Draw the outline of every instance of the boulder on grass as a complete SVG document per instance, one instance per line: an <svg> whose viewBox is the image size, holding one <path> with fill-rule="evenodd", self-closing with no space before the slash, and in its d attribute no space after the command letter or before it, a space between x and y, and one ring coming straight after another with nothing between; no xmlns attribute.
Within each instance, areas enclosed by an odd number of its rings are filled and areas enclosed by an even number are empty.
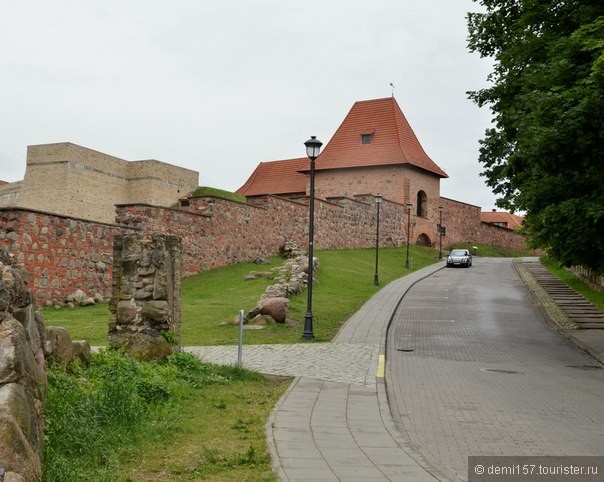
<svg viewBox="0 0 604 482"><path fill-rule="evenodd" d="M273 318L278 323L284 323L286 319L286 315L289 307L290 299L283 297L276 297L272 298L264 298L259 301L257 306L259 315L267 315Z"/></svg>
<svg viewBox="0 0 604 482"><path fill-rule="evenodd" d="M277 322L276 321L272 316L268 315L258 315L250 321L250 325L251 324L258 326L265 326L270 324L274 324Z"/></svg>
<svg viewBox="0 0 604 482"><path fill-rule="evenodd" d="M67 364L73 359L73 346L71 338L67 330L64 327L50 326L45 329L45 343L44 350L47 357L59 364Z"/></svg>
<svg viewBox="0 0 604 482"><path fill-rule="evenodd" d="M76 359L76 358L80 360L80 362L87 365L90 361L91 355L91 347L88 341L84 340L78 340L72 342L73 352L73 358Z"/></svg>

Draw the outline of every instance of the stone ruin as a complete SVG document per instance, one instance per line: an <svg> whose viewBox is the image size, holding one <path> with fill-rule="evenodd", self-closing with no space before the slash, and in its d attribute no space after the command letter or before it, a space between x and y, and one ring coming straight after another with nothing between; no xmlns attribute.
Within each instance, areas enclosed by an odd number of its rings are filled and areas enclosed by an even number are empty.
<svg viewBox="0 0 604 482"><path fill-rule="evenodd" d="M113 289L109 307L111 313L109 325L108 341L111 346L123 349L126 354L143 361L163 358L180 350L180 333L181 329L180 310L182 258L181 240L177 237L158 234L130 234L116 237L114 243Z"/></svg>
<svg viewBox="0 0 604 482"><path fill-rule="evenodd" d="M16 261L8 252L0 248L0 480L16 482L40 480L42 476L44 429L44 407L48 383L46 367L47 360L66 366L75 358L86 364L90 358L90 345L85 341L72 341L67 330L61 327L45 327L41 314L36 312L31 293L27 286L28 274L21 270ZM180 262L182 254L178 238L158 235L132 236L117 239L116 258L120 260L116 265L111 306L113 319L110 323L109 341L112 345L125 348L126 353L139 359L154 359L179 350L180 328Z"/></svg>
<svg viewBox="0 0 604 482"><path fill-rule="evenodd" d="M244 322L254 326L275 323L286 323L290 297L300 293L306 288L308 281L308 266L309 260L307 254L299 248L294 241L286 241L280 250L280 254L285 258L285 262L267 272L252 272L243 279L249 280L261 277L273 277L277 281L265 289L256 306L245 315ZM313 273L316 274L319 268L319 259L313 256ZM232 322L237 325L239 320L237 316Z"/></svg>
<svg viewBox="0 0 604 482"><path fill-rule="evenodd" d="M35 311L32 294L27 285L28 273L24 272L11 255L0 248L0 471L4 469L4 478L0 475L0 480L17 482L38 480L42 477L44 419L43 415L47 389L47 360L65 366L76 358L85 363L89 362L91 349L87 341L72 341L68 331L61 327L46 327L41 314Z"/></svg>
<svg viewBox="0 0 604 482"><path fill-rule="evenodd" d="M27 287L22 270L17 268L11 256L5 250L0 250L0 466L5 472L4 480L40 480L42 472L43 446L43 411L47 385L44 349L45 337L44 324L40 315L35 313L31 292Z"/></svg>

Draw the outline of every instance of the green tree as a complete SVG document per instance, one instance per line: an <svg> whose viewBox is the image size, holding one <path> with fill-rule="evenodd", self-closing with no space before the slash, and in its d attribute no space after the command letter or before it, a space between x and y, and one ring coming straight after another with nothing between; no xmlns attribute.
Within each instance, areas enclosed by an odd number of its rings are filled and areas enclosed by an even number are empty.
<svg viewBox="0 0 604 482"><path fill-rule="evenodd" d="M596 0L481 0L482 13L468 13L469 49L494 60L489 88L467 93L480 107L488 105L494 114L494 127L487 130L481 143L479 160L485 166L482 174L498 198L497 205L513 211L525 211L525 228L534 246L544 248L564 265L583 265L604 273L604 164L602 156L604 139L604 2Z"/></svg>

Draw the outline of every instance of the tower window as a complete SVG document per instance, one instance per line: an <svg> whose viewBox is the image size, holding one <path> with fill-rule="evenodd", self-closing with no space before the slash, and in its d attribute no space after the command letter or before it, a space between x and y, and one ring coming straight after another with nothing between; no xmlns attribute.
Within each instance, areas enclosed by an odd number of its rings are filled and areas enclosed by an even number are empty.
<svg viewBox="0 0 604 482"><path fill-rule="evenodd" d="M364 133L366 134L361 134L361 143L364 144L369 144L372 142L373 134L374 133Z"/></svg>

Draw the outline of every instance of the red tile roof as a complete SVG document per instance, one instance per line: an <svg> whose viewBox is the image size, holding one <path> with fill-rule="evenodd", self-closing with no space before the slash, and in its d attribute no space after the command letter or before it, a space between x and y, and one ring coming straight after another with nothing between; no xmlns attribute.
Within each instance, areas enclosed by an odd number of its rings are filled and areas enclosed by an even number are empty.
<svg viewBox="0 0 604 482"><path fill-rule="evenodd" d="M444 178L449 177L425 152L395 99L389 98L361 101L356 102L334 135L316 161L316 170L372 166L377 165L410 164ZM371 142L366 144L361 143L362 134L372 134ZM303 170L308 171L310 167L308 162Z"/></svg>
<svg viewBox="0 0 604 482"><path fill-rule="evenodd" d="M279 195L284 194L305 193L307 176L298 171L310 160L305 157L295 159L267 162L261 162L242 187L235 191L239 194L246 196L255 196L269 194Z"/></svg>
<svg viewBox="0 0 604 482"><path fill-rule="evenodd" d="M486 223L495 224L510 229L514 229L523 225L524 219L523 217L510 213L506 212L490 211L481 212L481 221Z"/></svg>

